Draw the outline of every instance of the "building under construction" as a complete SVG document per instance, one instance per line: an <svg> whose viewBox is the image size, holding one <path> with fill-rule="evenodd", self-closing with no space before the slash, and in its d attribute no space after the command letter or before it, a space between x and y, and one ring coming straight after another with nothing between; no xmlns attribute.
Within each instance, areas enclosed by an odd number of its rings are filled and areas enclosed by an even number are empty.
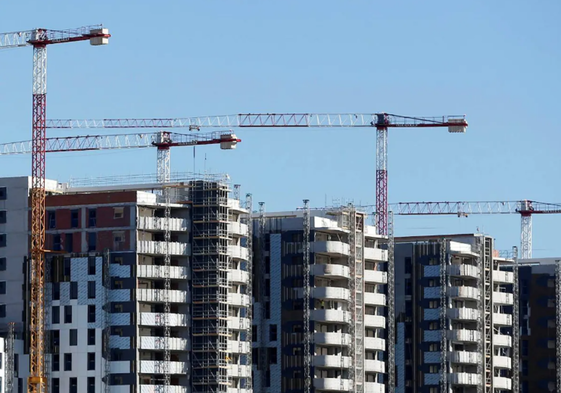
<svg viewBox="0 0 561 393"><path fill-rule="evenodd" d="M387 391L388 350L394 346L387 342L387 303L388 263L387 236L377 235L375 226L367 224L367 216L351 206L337 209L311 210L306 206L301 210L286 212L266 213L262 203L259 212L254 213L255 286L254 343L255 351L254 358L255 392L383 392Z"/></svg>
<svg viewBox="0 0 561 393"><path fill-rule="evenodd" d="M251 369L251 254L248 250L248 213L238 199L232 198L226 176L201 176L175 176L165 187L155 179L120 179L111 182L69 185L47 180L47 263L45 297L47 344L46 368L50 392L171 392L248 392L252 390ZM30 177L0 179L0 319L7 332L6 373L3 379L13 393L25 390L29 367L28 344L29 309L28 221Z"/></svg>

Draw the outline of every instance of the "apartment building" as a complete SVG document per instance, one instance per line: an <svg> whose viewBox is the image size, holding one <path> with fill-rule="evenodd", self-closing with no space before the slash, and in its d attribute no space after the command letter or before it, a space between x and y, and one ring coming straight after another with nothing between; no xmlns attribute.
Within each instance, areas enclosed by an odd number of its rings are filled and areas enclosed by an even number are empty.
<svg viewBox="0 0 561 393"><path fill-rule="evenodd" d="M468 234L461 235L427 236L396 238L395 257L396 379L397 384L396 391L401 393L472 392L508 392L512 390L513 320L512 314L514 301L512 260L500 258L493 248L494 239L482 235Z"/></svg>
<svg viewBox="0 0 561 393"><path fill-rule="evenodd" d="M286 212L254 214L255 285L254 322L253 328L254 392L300 393L308 390L312 392L384 392L386 367L386 316L387 252L385 248L388 238L377 235L375 227L367 224L367 215L350 207L340 209L302 210Z"/></svg>
<svg viewBox="0 0 561 393"><path fill-rule="evenodd" d="M50 392L170 393L199 392L249 393L252 389L250 339L251 302L246 292L251 285L250 254L246 246L248 231L248 213L237 200L229 197L230 190L226 178L207 176L201 180L189 177L170 183L168 198L160 185L147 177L140 183L72 187L52 181L48 182L46 235L47 259L46 317L47 327L47 371ZM0 218L5 217L0 227L0 287L0 323L17 322L19 338L25 338L24 326L28 326L27 207L30 183L28 177L0 179ZM24 392L28 371L27 341L19 339L15 346L14 392ZM2 293L3 286L11 289Z"/></svg>
<svg viewBox="0 0 561 393"><path fill-rule="evenodd" d="M561 328L558 324L561 307L559 300L559 293L561 289L561 278L558 264L561 258L542 258L540 259L523 259L519 260L518 276L519 280L520 340L520 392L560 392L561 370L557 365L561 363Z"/></svg>

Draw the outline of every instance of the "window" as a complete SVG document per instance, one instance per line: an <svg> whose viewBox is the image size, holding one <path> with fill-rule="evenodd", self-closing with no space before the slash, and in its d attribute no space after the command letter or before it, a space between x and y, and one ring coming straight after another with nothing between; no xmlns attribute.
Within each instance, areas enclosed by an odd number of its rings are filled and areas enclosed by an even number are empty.
<svg viewBox="0 0 561 393"><path fill-rule="evenodd" d="M269 341L277 341L277 325L275 324L269 326Z"/></svg>
<svg viewBox="0 0 561 393"><path fill-rule="evenodd" d="M95 370L95 352L89 352L87 358L87 370Z"/></svg>
<svg viewBox="0 0 561 393"><path fill-rule="evenodd" d="M429 350L430 352L434 352L438 351L438 344L436 343L431 343L429 346Z"/></svg>
<svg viewBox="0 0 561 393"><path fill-rule="evenodd" d="M411 274L412 272L412 258L410 257L406 257L404 258L405 270L405 274Z"/></svg>
<svg viewBox="0 0 561 393"><path fill-rule="evenodd" d="M52 378L52 393L60 393L60 385L59 378Z"/></svg>
<svg viewBox="0 0 561 393"><path fill-rule="evenodd" d="M69 380L69 382L70 388L69 393L78 393L77 386L77 378L75 377L71 377Z"/></svg>
<svg viewBox="0 0 561 393"><path fill-rule="evenodd" d="M429 325L429 330L438 330L439 328L439 323L437 322L431 322Z"/></svg>
<svg viewBox="0 0 561 393"><path fill-rule="evenodd" d="M64 306L64 323L72 323L72 307L71 305L68 305Z"/></svg>
<svg viewBox="0 0 561 393"><path fill-rule="evenodd" d="M438 366L436 365L430 365L429 368L429 373L438 373Z"/></svg>
<svg viewBox="0 0 561 393"><path fill-rule="evenodd" d="M432 309L436 309L438 307L438 303L440 303L436 300L432 300L430 301L429 302L429 308Z"/></svg>
<svg viewBox="0 0 561 393"><path fill-rule="evenodd" d="M78 297L78 282L71 282L70 285L70 299L77 299Z"/></svg>
<svg viewBox="0 0 561 393"><path fill-rule="evenodd" d="M58 306L52 306L52 324L59 324L60 322L60 307Z"/></svg>
<svg viewBox="0 0 561 393"><path fill-rule="evenodd" d="M7 264L6 259L7 258L4 257L0 258L0 271L5 271L6 269Z"/></svg>
<svg viewBox="0 0 561 393"><path fill-rule="evenodd" d="M6 294L6 281L0 281L0 294Z"/></svg>
<svg viewBox="0 0 561 393"><path fill-rule="evenodd" d="M271 347L273 348L268 348L268 361L269 365L272 364L277 364L277 348L275 347Z"/></svg>
<svg viewBox="0 0 561 393"><path fill-rule="evenodd" d="M47 214L47 228L50 229L55 229L56 227L56 212L54 211L48 211Z"/></svg>
<svg viewBox="0 0 561 393"><path fill-rule="evenodd" d="M555 307L555 299L548 299L547 306L548 307L552 308Z"/></svg>
<svg viewBox="0 0 561 393"><path fill-rule="evenodd" d="M56 234L54 235L53 236L53 250L56 251L60 251L62 250L61 243L61 236L60 234Z"/></svg>
<svg viewBox="0 0 561 393"><path fill-rule="evenodd" d="M527 360L523 360L522 363L522 368L521 366L522 375L527 376L528 374L528 362Z"/></svg>
<svg viewBox="0 0 561 393"><path fill-rule="evenodd" d="M96 339L96 334L95 329L88 329L88 345L95 345Z"/></svg>
<svg viewBox="0 0 561 393"><path fill-rule="evenodd" d="M256 342L257 338L257 327L256 325L252 325L252 341L255 342Z"/></svg>
<svg viewBox="0 0 561 393"><path fill-rule="evenodd" d="M56 282L57 283L52 283L52 299L55 300L60 300L60 283Z"/></svg>
<svg viewBox="0 0 561 393"><path fill-rule="evenodd" d="M6 222L7 213L6 210L0 210L0 224L5 224Z"/></svg>
<svg viewBox="0 0 561 393"><path fill-rule="evenodd" d="M96 282L94 281L88 281L88 299L95 299L96 295Z"/></svg>
<svg viewBox="0 0 561 393"><path fill-rule="evenodd" d="M5 304L1 304L0 307L0 318L5 318L6 316L6 306Z"/></svg>
<svg viewBox="0 0 561 393"><path fill-rule="evenodd" d="M96 241L97 235L95 232L92 232L88 233L88 251L91 252L96 250Z"/></svg>
<svg viewBox="0 0 561 393"><path fill-rule="evenodd" d="M72 371L72 353L65 353L64 356L64 371Z"/></svg>
<svg viewBox="0 0 561 393"><path fill-rule="evenodd" d="M71 263L70 258L65 258L63 264L65 280L69 280L71 275Z"/></svg>
<svg viewBox="0 0 561 393"><path fill-rule="evenodd" d="M436 280L432 279L431 279L429 280L428 281L428 287L435 287L436 285Z"/></svg>
<svg viewBox="0 0 561 393"><path fill-rule="evenodd" d="M124 217L124 207L115 207L114 210L114 219L120 219Z"/></svg>
<svg viewBox="0 0 561 393"><path fill-rule="evenodd" d="M0 234L0 247L6 247L7 241L6 237L8 236L5 234Z"/></svg>
<svg viewBox="0 0 561 393"><path fill-rule="evenodd" d="M95 388L95 377L88 377L87 382L87 393L96 393Z"/></svg>
<svg viewBox="0 0 561 393"><path fill-rule="evenodd" d="M7 198L7 188L5 187L0 187L0 200L6 200Z"/></svg>
<svg viewBox="0 0 561 393"><path fill-rule="evenodd" d="M302 348L300 347L294 347L292 352L294 356L300 356L302 352Z"/></svg>
<svg viewBox="0 0 561 393"><path fill-rule="evenodd" d="M79 210L75 209L76 210L71 210L71 228L77 228L79 227L78 223L79 225L78 219L79 221Z"/></svg>
<svg viewBox="0 0 561 393"><path fill-rule="evenodd" d="M53 354L52 361L52 371L59 371L60 367L60 355L58 354Z"/></svg>
<svg viewBox="0 0 561 393"><path fill-rule="evenodd" d="M88 227L96 227L96 209L88 209Z"/></svg>
<svg viewBox="0 0 561 393"><path fill-rule="evenodd" d="M60 345L60 331L58 330L53 330L51 331L52 333L52 345L56 347Z"/></svg>
<svg viewBox="0 0 561 393"><path fill-rule="evenodd" d="M529 344L528 346L529 342L526 340L522 340L521 343L521 350L522 356L528 356L528 352Z"/></svg>
<svg viewBox="0 0 561 393"><path fill-rule="evenodd" d="M96 258L94 257L89 257L88 260L88 275L95 275L96 273Z"/></svg>
<svg viewBox="0 0 561 393"><path fill-rule="evenodd" d="M77 346L78 338L78 330L76 329L70 329L69 340L69 345L72 346Z"/></svg>
<svg viewBox="0 0 561 393"><path fill-rule="evenodd" d="M4 368L3 367L3 353L0 353L0 369ZM1 393L1 389L0 388L0 393ZM1 386L1 382L0 384Z"/></svg>
<svg viewBox="0 0 561 393"><path fill-rule="evenodd" d="M125 239L123 231L115 231L117 232L113 232L113 235L114 243L123 243Z"/></svg>
<svg viewBox="0 0 561 393"><path fill-rule="evenodd" d="M96 309L95 305L88 305L88 323L95 323L96 321Z"/></svg>
<svg viewBox="0 0 561 393"><path fill-rule="evenodd" d="M65 242L64 247L66 252L72 253L73 251L73 234L71 233L67 233L65 236Z"/></svg>

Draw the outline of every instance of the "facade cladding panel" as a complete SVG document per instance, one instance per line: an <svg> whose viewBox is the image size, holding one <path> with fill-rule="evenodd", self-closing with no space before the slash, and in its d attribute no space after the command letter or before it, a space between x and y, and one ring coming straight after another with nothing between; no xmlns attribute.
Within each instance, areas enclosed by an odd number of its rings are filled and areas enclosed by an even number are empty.
<svg viewBox="0 0 561 393"><path fill-rule="evenodd" d="M527 266L522 265L519 269L520 327L520 370L521 392L555 391L556 377L556 349L557 345L555 319L556 315L555 298L555 264L542 264L541 265Z"/></svg>

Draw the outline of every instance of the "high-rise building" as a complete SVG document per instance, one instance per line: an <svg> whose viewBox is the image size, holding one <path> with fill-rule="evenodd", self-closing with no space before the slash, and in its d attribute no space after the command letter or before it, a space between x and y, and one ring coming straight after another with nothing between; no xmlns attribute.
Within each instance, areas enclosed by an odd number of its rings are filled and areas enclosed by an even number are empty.
<svg viewBox="0 0 561 393"><path fill-rule="evenodd" d="M330 392L385 392L386 354L386 306L387 262L386 237L377 235L375 227L367 224L367 215L350 207L331 209L265 213L262 205L260 213L254 215L255 284L254 325L254 391L263 393Z"/></svg>
<svg viewBox="0 0 561 393"><path fill-rule="evenodd" d="M168 184L168 191L146 177L142 183L72 187L52 181L48 182L46 237L47 259L46 286L47 373L50 383L49 392L120 393L251 392L251 302L247 292L251 286L250 253L246 247L249 216L238 200L230 198L228 184L223 177L207 176L201 180L187 177ZM17 322L18 338L24 338L28 323L28 200L30 180L25 177L0 179L0 323ZM15 348L16 362L14 393L25 389L29 359L25 340L17 340Z"/></svg>
<svg viewBox="0 0 561 393"><path fill-rule="evenodd" d="M397 386L396 393L434 393L441 392L484 393L509 392L512 388L512 377L514 280L512 270L512 260L499 257L493 248L494 240L488 236L467 234L461 235L427 236L396 238L395 261L396 375Z"/></svg>

